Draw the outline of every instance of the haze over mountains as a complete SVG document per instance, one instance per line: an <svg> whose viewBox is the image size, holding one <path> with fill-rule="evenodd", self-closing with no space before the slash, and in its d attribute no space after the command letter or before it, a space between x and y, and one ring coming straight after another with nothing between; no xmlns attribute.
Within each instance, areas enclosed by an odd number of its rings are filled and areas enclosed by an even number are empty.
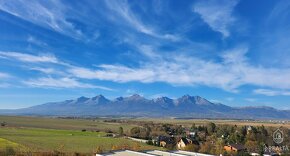
<svg viewBox="0 0 290 156"><path fill-rule="evenodd" d="M154 99L148 99L136 94L128 97L120 97L110 100L101 95L90 98L84 97L80 97L76 99L59 102L52 102L27 108L14 110L0 110L0 114L7 115L29 115L52 116L123 116L146 117L167 117L190 118L227 118L250 119L290 119L290 110L278 110L271 107L232 107L218 103L213 103L202 97L186 95L176 99L172 99L167 97L161 97Z"/></svg>

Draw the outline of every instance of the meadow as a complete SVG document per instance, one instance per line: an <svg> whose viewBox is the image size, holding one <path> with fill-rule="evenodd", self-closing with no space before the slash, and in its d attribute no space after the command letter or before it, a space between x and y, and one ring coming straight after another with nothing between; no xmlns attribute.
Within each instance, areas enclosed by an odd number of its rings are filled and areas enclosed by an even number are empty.
<svg viewBox="0 0 290 156"><path fill-rule="evenodd" d="M10 148L8 147L15 149L21 150L25 148L25 147L20 145L20 144L7 140L3 138L0 138L0 151L3 151L7 149L5 148Z"/></svg>
<svg viewBox="0 0 290 156"><path fill-rule="evenodd" d="M37 117L33 117L13 116L0 116L0 122L7 122L7 124L11 127L23 127L40 128L51 129L72 130L81 130L83 129L96 131L95 130L105 131L108 130L117 131L121 125L123 127L124 131L128 131L132 128L137 126L138 125L130 124L110 123L106 122L102 119L86 120L88 119L69 119L57 118Z"/></svg>
<svg viewBox="0 0 290 156"><path fill-rule="evenodd" d="M22 117L0 116L0 123L5 121L7 125L0 127L0 150L2 150L9 146L21 151L31 151L36 152L42 151L47 152L56 150L59 151L71 153L75 152L86 153L93 153L97 147L101 147L102 150L107 151L115 147L125 147L136 148L139 150L156 149L157 147L147 145L143 143L139 143L123 138L106 137L106 133L105 131L109 129L113 131L117 131L121 125L124 129L125 132L135 125L130 125L114 123L106 123L99 120L68 119L32 117Z"/></svg>
<svg viewBox="0 0 290 156"><path fill-rule="evenodd" d="M139 127L138 123L141 122L167 123L172 124L177 124L189 127L194 123L197 125L202 125L209 122L213 122L218 125L223 125L223 124L240 126L247 125L258 126L262 125L270 127L279 127L281 126L290 128L290 123L277 123L262 121L250 121L228 120L221 120L191 119L187 120L167 119L151 119L147 118L139 119L125 119L128 121L135 121L133 122L125 122L121 123L115 122L105 122L105 119L74 119L52 118L38 117L0 116L0 123L5 122L6 125L0 127L0 151L8 147L12 147L20 151L32 151L37 152L42 151L47 152L56 150L71 153L75 152L86 153L93 153L98 146L104 151L110 150L116 147L126 147L135 148L135 150L161 149L159 147L146 145L148 144L134 142L134 141L121 137L114 138L106 136L108 131L111 131L117 133L120 127L123 127L124 133L128 134L133 127Z"/></svg>
<svg viewBox="0 0 290 156"><path fill-rule="evenodd" d="M21 128L10 127L6 128L0 128L0 148L4 149L6 147L10 146L18 148L21 146L21 150L23 151L27 150L32 151L40 151L47 152L56 150L59 151L71 153L75 152L86 153L93 153L97 147L101 147L103 151L111 150L113 146L122 146L135 147L137 146L138 150L152 149L156 149L155 147L144 144L134 142L130 140L123 138L118 138L106 137L106 133L102 132L97 132L87 131L85 132L73 130L55 130L51 129L29 128Z"/></svg>
<svg viewBox="0 0 290 156"><path fill-rule="evenodd" d="M234 120L227 119L223 120L217 119L218 120L212 119L178 119L160 118L146 118L142 119L133 119L131 120L138 121L146 121L156 123L162 123L177 124L182 125L186 127L191 127L194 122L197 125L203 125L207 123L212 122L216 124L217 125L228 125L247 126L259 126L263 125L266 127L283 127L290 128L290 122L288 121L286 121L283 123L280 121L254 120Z"/></svg>

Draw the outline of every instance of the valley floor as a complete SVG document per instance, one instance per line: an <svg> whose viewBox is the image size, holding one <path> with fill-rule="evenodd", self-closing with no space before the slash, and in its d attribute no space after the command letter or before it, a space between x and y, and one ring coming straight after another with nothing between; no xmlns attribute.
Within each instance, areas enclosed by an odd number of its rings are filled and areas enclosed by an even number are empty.
<svg viewBox="0 0 290 156"><path fill-rule="evenodd" d="M4 122L8 125L0 127L0 151L11 147L19 151L28 151L37 152L41 151L46 152L50 152L56 150L71 153L75 152L86 153L93 153L99 146L103 151L111 150L113 146L116 147L125 146L142 150L158 149L158 147L148 145L144 143L137 143L131 140L120 137L115 138L106 136L106 130L115 131L120 127L120 124L112 123L105 123L100 121L64 119L49 118L29 117L16 117L0 116L0 122ZM124 130L126 131L135 125L127 125L123 124Z"/></svg>
<svg viewBox="0 0 290 156"><path fill-rule="evenodd" d="M97 146L102 147L102 150L111 150L112 146L122 146L126 145L130 147L137 146L140 150L157 149L155 147L140 143L137 144L133 141L123 138L114 138L106 137L106 133L102 132L97 132L87 131L85 132L73 130L55 130L49 129L29 128L9 127L7 128L0 128L0 148L10 147L17 148L21 146L23 151L25 147L25 150L36 151L42 151L46 152L55 150L72 153L74 152L89 153L93 153Z"/></svg>
<svg viewBox="0 0 290 156"><path fill-rule="evenodd" d="M110 133L117 134L120 127L124 129L124 134L128 134L133 127L140 127L139 123L143 122L162 123L167 123L171 124L182 125L186 127L190 127L194 123L198 125L202 125L209 122L214 122L218 125L228 124L229 125L236 125L240 126L245 125L253 125L251 126L263 125L266 127L279 127L281 126L290 128L289 122L283 123L279 122L255 121L217 120L209 120L193 119L187 120L165 119L120 119L116 122L112 122L116 119L73 119L53 118L30 117L0 116L0 123L6 123L0 126L0 151L7 150L7 148L11 148L24 152L30 151L33 152L44 152L61 151L71 153L77 152L84 153L93 153L99 150L104 151L108 151L117 148L124 147L136 150L165 150L159 147L149 145L122 137L114 137L106 135ZM127 122L119 122L123 120Z"/></svg>

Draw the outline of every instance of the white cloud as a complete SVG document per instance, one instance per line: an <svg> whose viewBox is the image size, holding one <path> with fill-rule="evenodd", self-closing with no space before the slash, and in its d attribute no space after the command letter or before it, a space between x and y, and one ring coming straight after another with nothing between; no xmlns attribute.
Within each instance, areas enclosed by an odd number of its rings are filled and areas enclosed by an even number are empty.
<svg viewBox="0 0 290 156"><path fill-rule="evenodd" d="M60 63L55 56L51 55L37 55L39 56L28 54L16 52L6 52L0 51L0 57L15 59L21 61L25 62L38 63L36 62L45 63L45 62L48 63Z"/></svg>
<svg viewBox="0 0 290 156"><path fill-rule="evenodd" d="M132 13L127 2L128 1L105 1L109 9L113 10L118 15L123 18L127 22L139 31L146 34L150 35L154 35L154 34L151 27L150 29L149 27L144 25L135 15L136 14Z"/></svg>
<svg viewBox="0 0 290 156"><path fill-rule="evenodd" d="M278 96L276 95L290 96L290 91L275 90L267 89L257 89L253 91L253 93L258 94L269 96Z"/></svg>
<svg viewBox="0 0 290 156"><path fill-rule="evenodd" d="M224 99L226 99L226 100L231 102L235 100L234 99L233 97L228 97Z"/></svg>
<svg viewBox="0 0 290 156"><path fill-rule="evenodd" d="M228 72L228 67L224 65L213 62L207 61L192 57L175 55L177 56L171 56L172 58L161 59L155 60L152 62L143 63L140 67L134 68L130 68L125 66L119 65L103 65L99 66L100 70L93 70L84 68L80 68L76 67L69 70L69 72L76 76L81 78L96 79L113 81L118 82L124 82L137 81L145 83L156 82L164 82L175 85L204 85L211 86L228 90L234 91L240 84L237 83L237 76L233 73Z"/></svg>
<svg viewBox="0 0 290 156"><path fill-rule="evenodd" d="M221 100L213 99L208 100L213 103L223 103Z"/></svg>
<svg viewBox="0 0 290 156"><path fill-rule="evenodd" d="M134 69L123 66L117 65L119 66L113 65L100 65L99 67L103 70L92 70L85 68L76 67L69 70L69 72L76 76L80 78L96 79L105 80L111 80L117 82L126 82L133 81L148 82L152 82L152 78L154 77L154 73L150 70L142 69Z"/></svg>
<svg viewBox="0 0 290 156"><path fill-rule="evenodd" d="M23 83L29 86L35 87L46 88L84 88L99 89L112 91L113 89L101 86L98 86L90 84L80 82L75 79L71 78L67 78L67 77L57 79L48 77L43 77L45 78L40 78L31 80L23 81Z"/></svg>
<svg viewBox="0 0 290 156"><path fill-rule="evenodd" d="M157 58L158 58L162 57L155 52L153 47L149 45L136 45L136 48L137 46L139 52L141 52L144 56L148 56L147 57L152 59Z"/></svg>
<svg viewBox="0 0 290 156"><path fill-rule="evenodd" d="M129 25L133 28L140 32L157 38L166 39L173 41L177 41L181 39L180 38L178 35L170 34L162 34L157 32L154 27L146 25L136 16L137 14L131 11L130 7L126 0L122 0L118 1L105 1L108 8L114 12L116 16L121 17L122 20L119 21L123 24ZM115 20L119 20L119 18L115 18Z"/></svg>
<svg viewBox="0 0 290 156"><path fill-rule="evenodd" d="M11 85L5 82L5 81L9 80L9 78L13 77L11 75L6 73L0 72L0 88L6 88L10 86Z"/></svg>
<svg viewBox="0 0 290 156"><path fill-rule="evenodd" d="M47 46L47 44L32 36L28 36L27 41L27 42L32 43L39 46Z"/></svg>
<svg viewBox="0 0 290 156"><path fill-rule="evenodd" d="M204 22L208 24L213 30L222 33L224 37L226 37L230 36L229 26L235 21L235 19L232 14L234 7L237 5L238 1L236 0L220 0L216 1L214 0L201 0L203 1L198 1L193 7L193 11L199 14Z"/></svg>
<svg viewBox="0 0 290 156"><path fill-rule="evenodd" d="M290 89L290 69L272 68L265 68L261 66L253 66L248 63L248 59L245 55L248 48L241 47L227 51L221 56L222 62L217 62L205 60L190 56L185 56L176 54L143 63L141 63L139 67L129 67L122 65L102 65L98 66L98 69L92 69L77 67L73 67L68 70L68 72L79 78L90 79L95 79L111 81L124 83L127 82L136 81L144 83L163 82L175 85L185 85L187 86L202 85L219 88L233 92L237 92L239 87L245 85L251 85L263 87L269 87L283 89Z"/></svg>
<svg viewBox="0 0 290 156"><path fill-rule="evenodd" d="M0 79L6 79L11 77L11 75L6 73L1 73L0 71Z"/></svg>
<svg viewBox="0 0 290 156"><path fill-rule="evenodd" d="M254 98L245 98L246 101L251 102L256 102L258 100Z"/></svg>
<svg viewBox="0 0 290 156"><path fill-rule="evenodd" d="M286 90L290 89L290 69L286 68L266 68L262 66L254 66L249 63L249 59L246 57L247 51L247 47L240 47L223 52L221 56L221 61L214 61L206 60L191 56L174 53L164 56L156 54L157 53L154 47L143 48L143 54L155 59L150 59L146 62L142 62L137 66L133 67L117 64L104 64L96 66L95 69L75 66L59 61L56 57L48 55L41 55L37 56L28 54L13 52L0 52L0 55L6 58L15 59L26 62L30 62L53 63L63 70L55 70L49 67L50 64L45 64L41 67L33 67L28 69L35 70L56 76L61 76L68 75L72 78L68 79L69 78L60 79L59 83L56 79L48 78L39 79L32 81L27 81L36 86L47 86L44 84L51 84L49 86L64 86L61 88L69 88L68 84L73 86L70 87L84 86L88 88L97 86L92 86L80 83L73 78L91 79L110 81L122 83L135 81L144 83L163 82L173 85L191 86L200 85L218 88L228 91L234 92L238 92L240 86L247 85L251 85L261 87L266 87ZM268 94L265 91L258 90L257 93L261 93ZM276 93L268 93L269 95L279 95ZM62 74L56 73L60 71L62 72ZM66 81L69 83L61 83ZM287 93L282 94L287 95Z"/></svg>
<svg viewBox="0 0 290 156"><path fill-rule="evenodd" d="M72 23L68 21L65 13L66 11L66 7L60 2L62 1L46 1L28 0L30 1L22 0L17 0L11 1L1 0L0 3L0 9L8 13L18 17L24 20L26 20L35 24L55 31L60 33L74 38L78 38L82 37L82 33L80 30L76 29Z"/></svg>
<svg viewBox="0 0 290 156"><path fill-rule="evenodd" d="M28 68L31 70L37 71L47 74L52 74L59 73L59 72L52 68L45 68L37 67Z"/></svg>

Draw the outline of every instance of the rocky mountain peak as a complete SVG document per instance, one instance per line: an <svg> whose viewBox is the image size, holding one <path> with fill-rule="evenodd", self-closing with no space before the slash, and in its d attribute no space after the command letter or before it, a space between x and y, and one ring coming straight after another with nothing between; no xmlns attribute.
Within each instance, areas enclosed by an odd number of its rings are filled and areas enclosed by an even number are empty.
<svg viewBox="0 0 290 156"><path fill-rule="evenodd" d="M77 97L76 102L84 102L88 100L89 98L82 96L78 98Z"/></svg>
<svg viewBox="0 0 290 156"><path fill-rule="evenodd" d="M155 103L156 102L162 102L163 103L172 102L173 100L167 97L159 97L155 99L153 99Z"/></svg>
<svg viewBox="0 0 290 156"><path fill-rule="evenodd" d="M103 95L99 94L101 95L98 95L92 98L91 100L94 101L98 104L103 104L108 102L111 100L106 99Z"/></svg>
<svg viewBox="0 0 290 156"><path fill-rule="evenodd" d="M133 94L133 95L128 97L128 99L133 100L135 100L146 99L138 94Z"/></svg>
<svg viewBox="0 0 290 156"><path fill-rule="evenodd" d="M118 97L113 101L123 101L125 99L122 97Z"/></svg>

